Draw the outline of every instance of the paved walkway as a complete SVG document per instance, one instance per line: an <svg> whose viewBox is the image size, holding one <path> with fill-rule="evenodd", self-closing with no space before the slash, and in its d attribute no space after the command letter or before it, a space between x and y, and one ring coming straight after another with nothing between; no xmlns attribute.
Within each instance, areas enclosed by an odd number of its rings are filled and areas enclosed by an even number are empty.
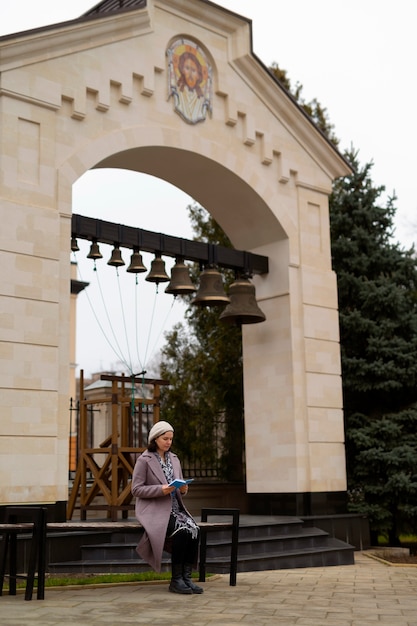
<svg viewBox="0 0 417 626"><path fill-rule="evenodd" d="M167 626L293 626L374 626L381 624L388 626L417 626L417 566L389 566L370 558L364 553L355 553L355 565L318 568L306 568L238 574L236 587L230 587L228 576L220 576L203 584L205 591L202 595L183 596L169 593L166 584L135 584L113 587L85 589L46 589L45 600L24 601L24 595L11 596L5 595L0 598L0 625L5 626L67 626L76 624L80 626L122 626L126 625Z"/></svg>

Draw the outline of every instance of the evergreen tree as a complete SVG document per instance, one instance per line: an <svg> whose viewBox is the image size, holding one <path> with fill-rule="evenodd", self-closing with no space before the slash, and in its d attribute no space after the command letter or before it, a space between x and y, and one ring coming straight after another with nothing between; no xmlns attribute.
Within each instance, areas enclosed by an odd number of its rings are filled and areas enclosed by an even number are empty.
<svg viewBox="0 0 417 626"><path fill-rule="evenodd" d="M338 282L340 333L348 479L352 510L368 514L374 533L385 532L392 542L398 542L399 532L415 524L417 483L417 326L417 272L414 250L404 250L392 242L395 198L389 198L386 207L378 203L384 187L374 187L371 178L372 163L360 167L357 153L350 151L347 156L353 166L354 174L335 181L330 201L332 259Z"/></svg>
<svg viewBox="0 0 417 626"><path fill-rule="evenodd" d="M350 511L366 514L370 522L372 544L377 545L380 533L386 537L390 545L400 545L400 535L404 533L416 534L417 522L417 408L412 404L408 409L384 413L377 418L358 412L346 415L347 423L347 449L350 468L348 474L350 501Z"/></svg>
<svg viewBox="0 0 417 626"><path fill-rule="evenodd" d="M330 201L332 260L338 279L339 314L341 330L341 343L347 411L365 409L367 413L380 412L380 408L407 406L417 398L417 277L414 249L405 251L392 242L395 197L389 199L386 207L379 206L377 202L385 187L374 187L370 175L372 163L360 168L356 153L347 154L354 167L353 175L338 180L334 184Z"/></svg>

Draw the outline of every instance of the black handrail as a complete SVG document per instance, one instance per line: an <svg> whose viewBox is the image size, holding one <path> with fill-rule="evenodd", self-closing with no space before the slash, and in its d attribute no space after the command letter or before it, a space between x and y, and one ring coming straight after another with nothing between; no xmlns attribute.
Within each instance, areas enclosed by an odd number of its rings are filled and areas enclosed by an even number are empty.
<svg viewBox="0 0 417 626"><path fill-rule="evenodd" d="M231 547L230 570L230 586L236 586L237 571L238 553L239 522L240 514L240 510L235 508L226 509L224 508L202 508L201 513L201 522L208 522L208 516L232 516L232 536ZM200 532L201 537L200 546L199 580L200 581L205 583L207 550L207 529L202 526L201 525Z"/></svg>

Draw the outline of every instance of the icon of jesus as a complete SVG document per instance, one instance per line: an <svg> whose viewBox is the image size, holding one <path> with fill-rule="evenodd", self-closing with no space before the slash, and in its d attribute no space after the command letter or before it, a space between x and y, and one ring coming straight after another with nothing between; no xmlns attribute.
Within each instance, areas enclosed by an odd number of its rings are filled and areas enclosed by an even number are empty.
<svg viewBox="0 0 417 626"><path fill-rule="evenodd" d="M168 51L170 78L169 97L173 96L176 110L186 122L193 124L206 120L207 111L211 112L211 69L202 53L189 45L185 45L181 40L180 45L172 46Z"/></svg>

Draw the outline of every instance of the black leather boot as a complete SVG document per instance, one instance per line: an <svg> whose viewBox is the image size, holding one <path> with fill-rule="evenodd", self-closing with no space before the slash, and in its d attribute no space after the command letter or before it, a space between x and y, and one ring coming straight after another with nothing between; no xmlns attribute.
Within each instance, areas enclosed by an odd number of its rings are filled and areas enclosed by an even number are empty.
<svg viewBox="0 0 417 626"><path fill-rule="evenodd" d="M193 593L192 589L186 584L183 578L183 568L182 564L172 564L172 576L171 581L169 587L169 591L174 593L183 594L188 594L188 595Z"/></svg>
<svg viewBox="0 0 417 626"><path fill-rule="evenodd" d="M194 584L191 577L192 575L192 565L190 564L184 564L182 571L182 576L185 583L191 590L193 594L201 594L204 592L203 588L198 586Z"/></svg>

